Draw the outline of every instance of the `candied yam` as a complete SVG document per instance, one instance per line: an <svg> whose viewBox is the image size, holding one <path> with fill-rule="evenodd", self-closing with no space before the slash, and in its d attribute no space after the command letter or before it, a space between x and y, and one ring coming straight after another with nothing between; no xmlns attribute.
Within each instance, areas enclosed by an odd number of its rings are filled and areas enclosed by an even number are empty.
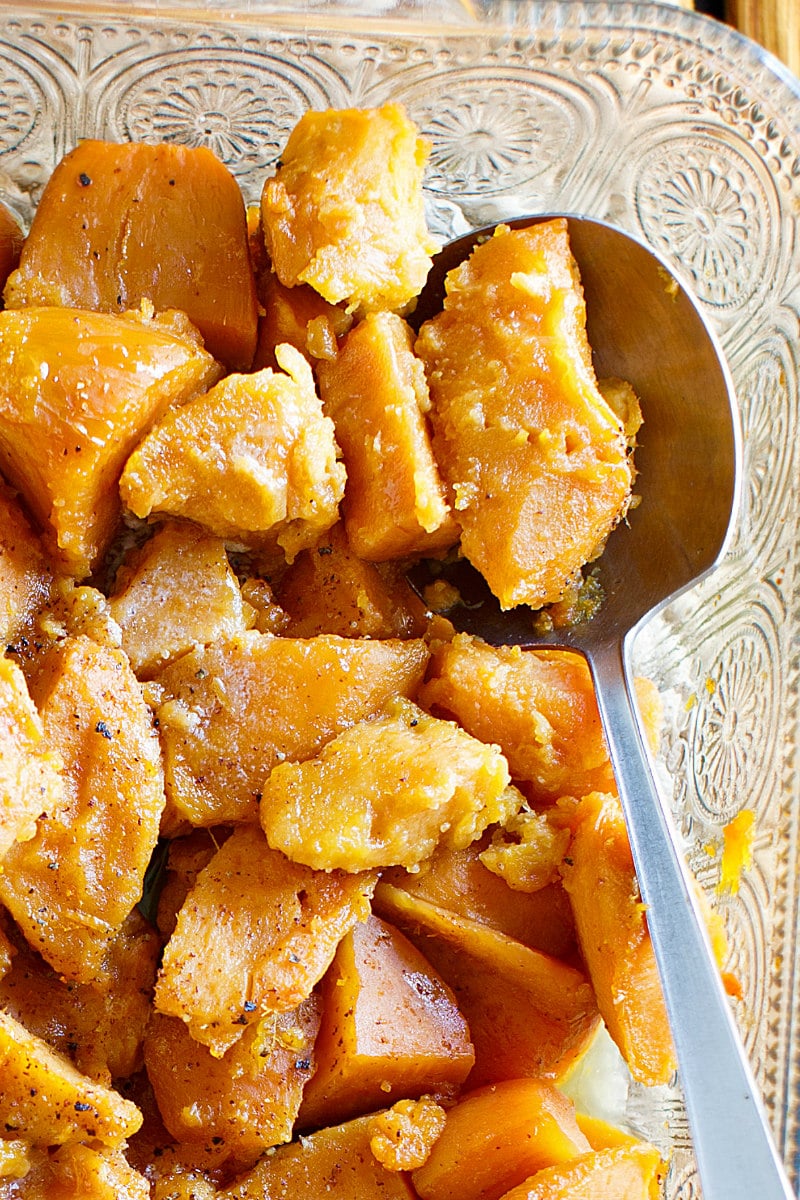
<svg viewBox="0 0 800 1200"><path fill-rule="evenodd" d="M443 1130L446 1117L445 1110L428 1096L417 1100L400 1100L389 1109L375 1114L370 1121L370 1149L378 1161L388 1169L394 1171L410 1171L422 1165L427 1158L433 1145Z"/></svg>
<svg viewBox="0 0 800 1200"><path fill-rule="evenodd" d="M97 566L116 529L121 510L117 485L125 460L148 427L172 403L178 404L218 379L219 367L186 327L130 314L116 316L74 309L50 307L0 312L0 466L10 483L19 489L45 535L46 547L65 570L82 579Z"/></svg>
<svg viewBox="0 0 800 1200"><path fill-rule="evenodd" d="M348 475L342 510L349 540L357 556L373 561L433 553L454 545L460 533L445 498L444 487L434 458L425 416L431 405L423 365L413 352L413 333L398 315L382 312L368 315L342 341L335 359L318 363L317 376L325 412L333 419Z"/></svg>
<svg viewBox="0 0 800 1200"><path fill-rule="evenodd" d="M568 1162L546 1167L521 1184L506 1193L501 1200L595 1200L602 1195L602 1200L657 1200L661 1194L660 1181L667 1168L656 1148L650 1145L642 1143L634 1145L587 1152Z"/></svg>
<svg viewBox="0 0 800 1200"><path fill-rule="evenodd" d="M397 868L383 872L382 881L458 916L487 925L531 948L559 958L574 958L576 947L574 924L570 904L559 879L552 884L529 894L513 890L502 877L487 869L484 860L489 834L460 850L441 846L412 873Z"/></svg>
<svg viewBox="0 0 800 1200"><path fill-rule="evenodd" d="M281 370L227 376L208 392L167 413L130 456L121 477L120 490L125 504L140 518L157 512L190 519L220 537L249 544L279 544L290 561L302 547L310 545L336 521L345 481L344 467L338 461L332 421L324 416L308 363L292 346L284 345L276 351Z"/></svg>
<svg viewBox="0 0 800 1200"><path fill-rule="evenodd" d="M406 937L378 917L370 916L365 923L356 925L343 938L321 986L322 1022L315 1047L317 1069L306 1085L298 1123L303 1129L333 1124L378 1109L390 1099L418 1097L425 1093L454 1094L472 1069L474 1055L466 1023L449 988Z"/></svg>
<svg viewBox="0 0 800 1200"><path fill-rule="evenodd" d="M471 1087L524 1075L559 1078L589 1044L600 1019L591 986L582 971L558 959L517 942L500 931L458 915L382 881L375 890L374 909L398 925L407 934L451 988L468 1025L475 1052L475 1064L468 1081Z"/></svg>
<svg viewBox="0 0 800 1200"><path fill-rule="evenodd" d="M374 1117L362 1117L314 1133L264 1156L252 1171L216 1194L215 1200L295 1200L301 1197L323 1197L335 1190L336 1200L414 1200L415 1195L404 1173L386 1169L374 1156L370 1147Z"/></svg>
<svg viewBox="0 0 800 1200"><path fill-rule="evenodd" d="M583 656L568 651L492 646L469 634L458 634L453 640L435 649L426 681L420 691L420 703L433 712L453 717L474 736L498 743L507 757L512 777L524 785L533 799L550 802L566 794L579 796L593 790L613 790L614 781L588 666Z"/></svg>
<svg viewBox="0 0 800 1200"><path fill-rule="evenodd" d="M34 618L50 602L52 589L52 574L38 539L13 493L0 484L0 644L6 646L13 643L19 635L30 634Z"/></svg>
<svg viewBox="0 0 800 1200"><path fill-rule="evenodd" d="M265 240L276 274L285 286L308 283L332 304L345 300L351 309L401 309L418 294L427 276L436 246L426 229L421 181L428 149L400 105L388 104L379 109L305 112L293 130L281 156L281 167L263 187L261 209Z"/></svg>
<svg viewBox="0 0 800 1200"><path fill-rule="evenodd" d="M207 148L168 143L114 143L85 138L57 164L41 196L16 272L5 288L6 307L54 305L116 313L148 301L158 310L175 309L186 313L202 335L209 352L233 371L249 368L256 342L257 302L248 249L244 203L234 176Z"/></svg>
<svg viewBox="0 0 800 1200"><path fill-rule="evenodd" d="M435 453L442 474L452 490L455 515L462 527L462 549L505 608L524 603L536 608L560 600L582 566L598 555L608 535L628 507L632 478L627 441L621 422L597 390L585 328L585 307L576 266L570 252L566 220L560 219L513 231L503 225L448 277L444 311L423 325L415 347L428 371Z"/></svg>
<svg viewBox="0 0 800 1200"><path fill-rule="evenodd" d="M448 1111L444 1129L425 1163L412 1176L414 1187L422 1200L500 1200L509 1190L544 1168L567 1162L590 1150L589 1144L577 1124L573 1104L551 1084L543 1080L514 1079L470 1092Z"/></svg>
<svg viewBox="0 0 800 1200"><path fill-rule="evenodd" d="M9 1014L0 1009L0 1076L4 1082L0 1094L0 1126L8 1133L23 1131L31 1145L47 1147L90 1138L111 1146L118 1146L141 1125L141 1115L135 1105L111 1089L84 1076L69 1062L40 1039L31 1034Z"/></svg>
<svg viewBox="0 0 800 1200"><path fill-rule="evenodd" d="M488 870L504 879L513 890L527 894L534 893L547 886L559 877L559 868L570 839L569 829L559 821L560 809L557 805L554 810L539 812L526 809L509 817L504 824L494 831L490 843L482 853L481 860Z"/></svg>
<svg viewBox="0 0 800 1200"><path fill-rule="evenodd" d="M564 884L572 904L579 941L603 1019L635 1079L646 1084L666 1084L676 1068L674 1050L651 941L635 875L629 842L619 801L615 796L593 793L581 799L574 816L572 841L562 865Z"/></svg>
<svg viewBox="0 0 800 1200"><path fill-rule="evenodd" d="M168 939L174 931L178 913L201 870L210 862L214 855L230 834L228 826L214 829L196 829L187 835L173 838L168 845L166 866L160 882L157 906L157 927L164 938Z"/></svg>
<svg viewBox="0 0 800 1200"><path fill-rule="evenodd" d="M290 343L310 361L335 357L337 350L337 338L348 331L353 321L352 315L345 312L344 307L330 304L307 284L285 287L269 267L259 278L259 291L264 313L259 322L258 340L252 368L277 367L275 349L283 343Z"/></svg>
<svg viewBox="0 0 800 1200"><path fill-rule="evenodd" d="M23 1178L30 1174L32 1163L31 1145L23 1139L4 1137L0 1139L0 1185Z"/></svg>
<svg viewBox="0 0 800 1200"><path fill-rule="evenodd" d="M113 591L109 597L109 613L122 630L122 645L138 677L147 677L196 644L207 644L219 638L242 632L247 626L248 609L244 605L238 582L229 564L222 541L192 524L166 521L147 542L127 558L117 574Z"/></svg>
<svg viewBox="0 0 800 1200"><path fill-rule="evenodd" d="M420 635L426 631L425 611L405 579L360 558L351 549L341 524L337 524L313 547L303 551L286 571L276 589L281 607L288 615L288 622L283 632L292 637L311 637L321 633L331 633L346 637L388 638Z"/></svg>
<svg viewBox="0 0 800 1200"><path fill-rule="evenodd" d="M339 734L311 760L276 765L264 784L258 814L271 846L316 869L354 871L396 865L411 867L431 855L439 842L459 848L471 843L487 826L520 807L521 796L508 786L507 764L496 747L477 741L453 723L430 717L409 700L397 698L385 714L362 721Z"/></svg>
<svg viewBox="0 0 800 1200"><path fill-rule="evenodd" d="M291 620L289 616L275 600L271 584L265 579L255 576L249 576L241 581L241 593L244 604L248 606L252 617L249 627L257 630L262 633L282 634L286 632Z"/></svg>
<svg viewBox="0 0 800 1200"><path fill-rule="evenodd" d="M15 842L29 841L36 834L36 823L41 814L62 803L64 786L60 775L61 759L53 753L45 740L41 720L30 696L25 678L20 668L5 656L0 656L0 862Z"/></svg>
<svg viewBox="0 0 800 1200"><path fill-rule="evenodd" d="M180 1196L188 1200L200 1200L208 1196L213 1200L217 1188L223 1181L230 1182L231 1176L226 1163L230 1156L228 1147L223 1144L215 1145L210 1138L205 1142L175 1142L163 1123L146 1071L142 1070L121 1083L120 1089L126 1097L134 1102L141 1111L143 1120L140 1128L128 1141L125 1154L129 1164L150 1179L152 1190L152 1200L177 1200ZM197 1192L172 1190L192 1182L196 1184Z"/></svg>
<svg viewBox="0 0 800 1200"><path fill-rule="evenodd" d="M24 232L20 221L5 203L0 202L0 291L4 288L9 275L15 270L18 265L24 241Z"/></svg>
<svg viewBox="0 0 800 1200"><path fill-rule="evenodd" d="M270 1013L288 1011L306 999L329 965L341 938L356 921L366 919L375 876L315 872L270 849L258 827L244 826L236 829L200 874L178 914L177 926L166 947L154 998L157 1010L184 1020L193 1037L219 1055L240 1038L246 1027Z"/></svg>
<svg viewBox="0 0 800 1200"><path fill-rule="evenodd" d="M18 1197L22 1200L124 1200L150 1200L150 1188L147 1178L129 1165L121 1149L71 1142L50 1153L43 1149L35 1151L31 1156L28 1172L7 1198Z"/></svg>
<svg viewBox="0 0 800 1200"><path fill-rule="evenodd" d="M16 949L9 937L7 933L0 924L0 986L2 985L2 981L8 974L12 968L14 957L16 953ZM0 910L0 920L2 917L2 910Z"/></svg>
<svg viewBox="0 0 800 1200"><path fill-rule="evenodd" d="M161 943L155 932L134 908L109 948L105 960L106 974L101 983L77 984L67 982L26 946L17 944L11 968L0 982L0 1005L29 1030L72 1061L79 1070L93 1079L109 1084L112 1079L124 1078L140 1068L143 1036L150 1015L152 993Z"/></svg>
<svg viewBox="0 0 800 1200"><path fill-rule="evenodd" d="M49 653L36 682L36 693L46 742L64 761L64 795L39 821L35 838L13 846L6 856L0 880L0 895L30 942L56 970L72 981L85 982L105 977L104 957L126 918L141 896L144 876L158 833L159 821L164 805L163 777L157 737L139 685L123 652L80 638L67 638Z"/></svg>
<svg viewBox="0 0 800 1200"><path fill-rule="evenodd" d="M187 1027L178 1019L155 1012L146 1036L145 1051L146 1068L166 1127L178 1142L223 1144L239 1164L250 1166L267 1147L290 1141L304 1086L314 1069L314 1041L319 1025L319 1000L314 994L290 1012L267 1016L247 1028L239 1040L220 1058L214 1057L209 1049L193 1039Z"/></svg>
<svg viewBox="0 0 800 1200"><path fill-rule="evenodd" d="M277 761L309 758L345 727L380 710L395 694L413 695L425 669L429 650L421 640L383 642L324 636L308 639L282 638L252 631L193 651L166 668L159 677L166 698L158 710L171 819L206 825L257 819L257 801L267 774Z"/></svg>

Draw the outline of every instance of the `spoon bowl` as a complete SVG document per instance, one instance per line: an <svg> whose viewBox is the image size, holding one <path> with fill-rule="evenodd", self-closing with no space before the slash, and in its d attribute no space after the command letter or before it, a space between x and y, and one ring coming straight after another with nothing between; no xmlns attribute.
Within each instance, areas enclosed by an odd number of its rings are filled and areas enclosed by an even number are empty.
<svg viewBox="0 0 800 1200"><path fill-rule="evenodd" d="M454 625L493 644L556 645L580 651L588 661L629 834L633 856L674 1039L679 1070L705 1200L787 1200L794 1195L778 1155L715 962L695 891L668 811L659 794L636 717L628 659L632 638L644 620L714 568L725 552L737 507L741 473L741 443L732 385L722 352L690 293L655 252L613 226L578 215L550 214L507 221L514 228L565 215L586 299L588 332L597 378L620 377L631 384L640 400L644 422L637 438L635 491L640 501L611 535L595 567L603 601L589 619L541 635L535 613L523 606L503 612L477 573L463 559L436 569L457 586L463 601L447 612ZM438 255L411 322L418 327L442 308L445 278L494 227L488 227L451 242ZM420 591L421 577L411 574L411 583Z"/></svg>

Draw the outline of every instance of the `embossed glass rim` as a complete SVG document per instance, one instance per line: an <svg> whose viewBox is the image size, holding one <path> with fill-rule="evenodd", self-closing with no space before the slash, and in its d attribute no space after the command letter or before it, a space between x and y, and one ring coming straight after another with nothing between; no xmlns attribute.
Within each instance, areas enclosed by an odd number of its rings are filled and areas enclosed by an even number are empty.
<svg viewBox="0 0 800 1200"><path fill-rule="evenodd" d="M797 260L797 214L800 210L800 82L761 48L721 23L672 5L628 0L538 0L526 4L495 0L388 0L379 15L374 4L310 0L302 5L256 0L243 4L91 4L45 0L25 6L0 0L0 52L25 43L27 55L51 53L46 37L56 33L78 45L68 99L84 105L85 126L70 126L70 135L124 127L106 88L81 91L102 76L88 46L112 60L141 51L142 60L188 51L198 72L213 61L248 62L250 51L268 46L284 67L316 66L348 42L377 55L386 71L355 99L387 97L403 88L420 108L434 78L433 57L447 47L464 79L486 81L492 64L512 65L505 77L553 80L548 60L557 55L566 83L613 84L612 71L630 71L656 89L667 84L684 104L694 95L698 162L677 142L671 200L685 205L706 197L709 143L719 136L730 152L730 178L718 175L736 200L756 200L759 187L770 185L773 256L754 257L747 292L739 278L706 281L705 303L730 357L747 422L749 512L719 580L694 591L647 628L635 660L669 692L670 735L659 765L662 783L689 841L701 881L713 891L717 863L706 856L703 839L738 809L737 788L747 785L778 851L758 845L765 866L745 881L747 904L725 906L736 934L735 961L760 973L748 997L754 1019L746 1040L759 1059L759 1079L769 1081L782 1145L799 1173L800 1006L790 993L800 970L796 938L800 843L800 783L797 776L800 589L798 522L800 499L797 324L800 320L800 264ZM675 1151L667 1195L694 1200L698 1188L677 1095L633 1095L633 1116L644 1133L669 1125L659 1144ZM477 188L459 205L449 205L434 176L427 181L432 215L445 233L454 218L477 224L514 213L514 205L539 194L539 178L519 174L514 185L493 193ZM408 72L402 86L386 48L427 51L421 73ZM601 216L602 191L595 189L585 205L557 182L549 185L558 205ZM57 151L59 130L39 129L42 171ZM702 244L694 242L675 266L695 268L703 286ZM650 220L650 210L638 212L630 206L615 217L623 227ZM652 153L638 164L649 184L665 160ZM0 174L27 164L0 146ZM760 280L756 267L768 262L784 271L779 280ZM314 93L302 92L302 103L315 105L327 86L324 79ZM632 151L639 116L621 141ZM784 325L790 315L795 349L790 355ZM744 237L741 214L733 213L733 235ZM765 453L778 429L779 458ZM778 896L794 911L772 914ZM760 709L778 714L767 729ZM459 132L458 120L448 132L452 146ZM0 103L0 136L7 118ZM760 692L752 682L768 675ZM101 101L99 114L86 101Z"/></svg>

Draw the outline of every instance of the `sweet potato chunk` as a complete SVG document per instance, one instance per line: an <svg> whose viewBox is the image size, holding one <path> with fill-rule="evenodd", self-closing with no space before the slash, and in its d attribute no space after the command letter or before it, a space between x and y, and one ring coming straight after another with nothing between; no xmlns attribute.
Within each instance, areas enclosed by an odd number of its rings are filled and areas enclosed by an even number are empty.
<svg viewBox="0 0 800 1200"><path fill-rule="evenodd" d="M316 1132L263 1157L253 1170L232 1185L217 1192L215 1200L295 1200L301 1197L324 1197L335 1190L336 1200L413 1200L415 1194L404 1174L388 1170L377 1161L370 1148L373 1118L367 1116Z"/></svg>
<svg viewBox="0 0 800 1200"><path fill-rule="evenodd" d="M120 513L117 483L126 459L147 428L172 403L180 403L218 378L219 368L187 324L168 323L129 314L117 316L67 308L34 308L0 313L0 465L9 482L18 488L45 533L47 548L63 568L82 579L97 566L114 533Z"/></svg>
<svg viewBox="0 0 800 1200"><path fill-rule="evenodd" d="M375 876L315 872L270 850L259 828L245 825L235 831L200 874L179 913L176 928L167 945L155 995L157 1010L183 1019L193 1037L219 1055L240 1038L246 1027L268 1014L288 1011L306 999L329 965L341 938L356 922L367 917Z"/></svg>
<svg viewBox="0 0 800 1200"><path fill-rule="evenodd" d="M308 639L281 638L251 631L193 651L166 668L159 677L166 697L158 712L165 761L167 788L173 818L204 826L257 818L257 801L270 768L280 759L299 760L313 756L325 742L353 723L380 710L395 694L412 695L419 683L429 654L423 641L369 641L326 636Z"/></svg>
<svg viewBox="0 0 800 1200"><path fill-rule="evenodd" d="M586 1047L598 1024L598 1013L592 990L583 972L558 959L534 950L490 927L459 916L381 881L375 892L374 908L405 931L452 989L466 1019L475 1050L475 1064L468 1083L473 1086L525 1075L558 1078Z"/></svg>
<svg viewBox="0 0 800 1200"><path fill-rule="evenodd" d="M544 1168L529 1179L506 1193L501 1200L595 1200L602 1195L602 1200L657 1200L661 1194L660 1179L666 1168L654 1146L642 1144L588 1152L569 1161Z"/></svg>
<svg viewBox="0 0 800 1200"><path fill-rule="evenodd" d="M71 1063L49 1047L45 1042L31 1034L10 1015L0 1009L0 1074L3 1084L0 1094L0 1124L7 1134L24 1131L25 1138L34 1145L47 1147L91 1138L111 1146L118 1146L141 1125L141 1115L135 1105L112 1090L83 1076Z"/></svg>
<svg viewBox="0 0 800 1200"><path fill-rule="evenodd" d="M324 416L308 363L295 348L285 344L275 351L282 370L228 376L205 394L166 414L130 457L121 476L120 489L124 502L139 518L160 512L193 520L221 538L252 544L279 544L290 562L300 548L311 544L336 521L345 481L344 467L338 461L332 421Z"/></svg>
<svg viewBox="0 0 800 1200"><path fill-rule="evenodd" d="M161 944L157 934L134 908L109 948L105 961L106 974L102 982L85 984L68 983L27 947L17 944L11 968L0 982L0 1005L28 1029L72 1061L79 1070L91 1078L105 1083L128 1076L140 1068L143 1037L150 1013L152 991Z"/></svg>
<svg viewBox="0 0 800 1200"><path fill-rule="evenodd" d="M82 983L105 977L104 957L130 911L141 897L144 874L156 841L164 799L163 777L156 734L139 685L124 654L81 637L65 639L49 653L38 679L36 693L46 742L64 761L64 797L50 808L30 841L15 844L6 856L0 880L0 897L22 928L28 941L63 976Z"/></svg>
<svg viewBox="0 0 800 1200"><path fill-rule="evenodd" d="M283 151L280 169L264 185L261 207L265 241L275 270L281 282L289 287L306 281L331 303L345 300L352 309L400 309L414 299L425 281L436 246L426 231L421 180L428 149L400 105L388 104L378 109L306 112L294 128Z"/></svg>
<svg viewBox="0 0 800 1200"><path fill-rule="evenodd" d="M5 203L0 203L0 291L4 288L9 275L17 268L24 241L24 235L21 223L17 217L8 207Z"/></svg>
<svg viewBox="0 0 800 1200"><path fill-rule="evenodd" d="M468 1075L475 1059L467 1026L448 987L415 947L398 930L373 915L365 923L354 926L342 940L321 987L322 1023L315 1048L318 1067L306 1086L299 1116L299 1128L320 1127L376 1110L389 1099L417 1097L425 1093L441 1094L455 1091Z"/></svg>
<svg viewBox="0 0 800 1200"><path fill-rule="evenodd" d="M593 792L582 799L576 811L569 853L562 865L563 882L572 903L579 940L603 1019L635 1079L646 1084L666 1084L675 1069L674 1050L644 909L639 894L627 833L618 798Z"/></svg>
<svg viewBox="0 0 800 1200"><path fill-rule="evenodd" d="M522 603L537 607L560 600L581 567L598 555L607 536L628 507L632 478L624 427L597 389L585 327L585 307L564 219L512 231L503 225L449 276L444 310L422 326L416 348L428 371L435 455L452 493L455 515L462 526L462 549L506 609Z"/></svg>
<svg viewBox="0 0 800 1200"><path fill-rule="evenodd" d="M532 799L549 802L567 794L581 796L592 790L613 790L614 782L589 670L583 656L560 650L523 650L519 647L490 646L472 635L458 634L452 641L437 648L433 656L427 680L420 692L420 703L434 712L454 718L476 737L498 742L507 758L512 777L524 784Z"/></svg>
<svg viewBox="0 0 800 1200"><path fill-rule="evenodd" d="M369 315L343 338L335 359L318 364L317 375L325 412L333 419L348 475L342 510L348 537L355 553L364 559L374 561L432 553L454 545L460 535L445 498L444 487L433 455L425 415L431 406L423 365L413 352L413 334L404 321L394 313L382 312Z"/></svg>
<svg viewBox="0 0 800 1200"><path fill-rule="evenodd" d="M545 1167L566 1162L591 1149L577 1124L572 1102L545 1080L516 1079L474 1091L464 1097L448 1112L444 1130L424 1165L412 1174L413 1184L422 1200L500 1200L510 1189Z"/></svg>
<svg viewBox="0 0 800 1200"><path fill-rule="evenodd" d="M294 860L318 869L354 871L396 865L412 867L429 856L440 842L460 849L480 835L486 827L519 808L522 797L510 787L507 766L497 748L477 741L453 723L430 717L410 701L397 698L383 715L362 721L339 734L311 760L276 765L263 786L259 815L269 843Z"/></svg>
<svg viewBox="0 0 800 1200"><path fill-rule="evenodd" d="M278 346L288 342L304 355L310 362L334 358L337 351L337 338L349 330L353 322L353 316L345 312L343 305L332 305L307 284L286 288L268 266L266 270L258 279L258 288L264 314L259 321L258 341L252 369L277 366L275 351Z"/></svg>
<svg viewBox="0 0 800 1200"><path fill-rule="evenodd" d="M462 917L487 925L531 948L559 958L573 957L576 949L574 924L570 905L559 879L551 885L531 893L513 890L504 879L486 868L482 860L489 838L485 836L460 850L442 846L414 872L394 869L383 872L381 881Z"/></svg>
<svg viewBox="0 0 800 1200"><path fill-rule="evenodd" d="M0 646L13 644L18 635L29 636L34 618L52 598L52 573L38 539L13 493L0 484Z"/></svg>
<svg viewBox="0 0 800 1200"><path fill-rule="evenodd" d="M169 841L166 864L158 896L156 923L160 932L166 941L174 931L178 913L202 869L207 866L216 852L230 835L231 830L228 826L209 829L202 828L193 831L185 836L177 837Z"/></svg>
<svg viewBox="0 0 800 1200"><path fill-rule="evenodd" d="M207 644L219 638L243 632L247 625L248 606L244 605L239 584L230 567L222 541L190 523L167 522L137 551L128 557L117 574L114 589L109 598L109 612L122 629L122 644L137 675L146 678L196 644Z"/></svg>
<svg viewBox="0 0 800 1200"><path fill-rule="evenodd" d="M121 1149L106 1147L98 1149L93 1146L72 1141L52 1153L42 1149L32 1153L29 1172L9 1196L23 1200L123 1200L150 1200L150 1186L147 1178L129 1165Z"/></svg>
<svg viewBox="0 0 800 1200"><path fill-rule="evenodd" d="M37 818L62 802L64 786L60 775L61 759L47 747L39 715L29 695L25 678L19 667L5 656L0 656L0 862L14 843L28 840L35 835Z"/></svg>
<svg viewBox="0 0 800 1200"><path fill-rule="evenodd" d="M416 1169L425 1162L433 1145L443 1130L446 1118L445 1110L429 1096L416 1100L399 1100L389 1109L374 1114L370 1122L370 1148L377 1159L389 1169L395 1171Z"/></svg>
<svg viewBox="0 0 800 1200"><path fill-rule="evenodd" d="M176 144L112 143L86 138L56 166L40 199L16 274L7 282L6 306L54 305L116 313L149 300L157 310L176 309L185 312L200 332L210 353L232 370L248 369L255 349L257 318L255 287L249 258L244 203L235 178L210 150Z"/></svg>
<svg viewBox="0 0 800 1200"><path fill-rule="evenodd" d="M289 616L284 633L296 637L311 637L323 632L346 637L390 638L419 635L425 632L426 616L424 608L405 579L389 569L363 560L352 552L342 525L338 522L315 546L301 552L282 577L276 591L281 606Z"/></svg>
<svg viewBox="0 0 800 1200"><path fill-rule="evenodd" d="M224 1144L239 1164L250 1166L267 1147L290 1141L303 1090L314 1069L314 1041L319 1025L319 1000L314 994L294 1009L284 1014L267 1016L247 1028L240 1039L220 1058L214 1057L209 1049L193 1039L187 1027L179 1019L155 1013L145 1041L145 1058L148 1072L165 1125L178 1142Z"/></svg>

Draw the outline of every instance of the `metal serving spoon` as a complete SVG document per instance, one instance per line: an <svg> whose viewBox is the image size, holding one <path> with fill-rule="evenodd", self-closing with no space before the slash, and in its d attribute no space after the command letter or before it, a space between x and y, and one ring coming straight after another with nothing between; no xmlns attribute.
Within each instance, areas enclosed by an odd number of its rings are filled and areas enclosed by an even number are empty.
<svg viewBox="0 0 800 1200"><path fill-rule="evenodd" d="M534 632L531 609L501 610L484 586L482 596L466 584L463 571L455 581L467 602L447 612L455 625L494 644L556 645L580 651L588 660L625 817L676 1048L680 1076L705 1200L782 1200L794 1196L776 1150L721 980L672 823L655 785L634 712L627 654L633 635L643 619L712 569L724 553L737 503L740 473L740 441L731 381L720 351L691 296L652 251L619 230L589 218L568 215L570 242L580 269L587 306L589 337L598 378L617 376L630 382L640 398L645 420L636 447L638 505L611 535L597 565L604 600L590 620L541 636ZM418 326L442 307L445 277L490 230L484 228L447 244L437 257L411 323ZM519 228L547 218L529 217L505 222Z"/></svg>

